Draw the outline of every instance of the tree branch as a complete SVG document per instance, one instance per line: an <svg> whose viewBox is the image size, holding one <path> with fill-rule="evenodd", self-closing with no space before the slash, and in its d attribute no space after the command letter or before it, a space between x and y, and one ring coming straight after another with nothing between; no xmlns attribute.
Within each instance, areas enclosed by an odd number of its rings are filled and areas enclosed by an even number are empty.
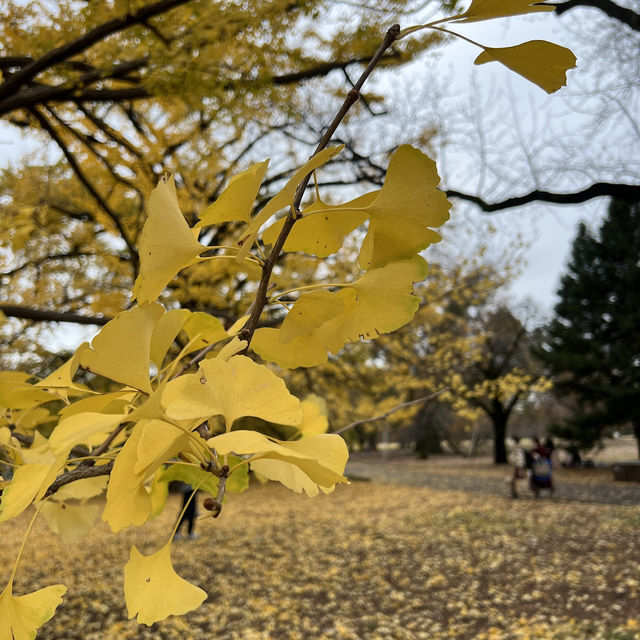
<svg viewBox="0 0 640 640"><path fill-rule="evenodd" d="M191 0L159 0L158 2L145 6L134 12L106 21L74 40L49 51L39 58L26 65L19 71L10 76L0 87L0 101L15 93L19 87L28 82L40 72L64 61L73 56L83 52L107 37L134 25L143 23L153 17L164 13Z"/></svg>
<svg viewBox="0 0 640 640"><path fill-rule="evenodd" d="M267 293L271 274L287 238L297 218L299 207L305 190L311 175L309 173L298 186L293 201L290 212L287 216L281 231L269 255L262 268L261 277L249 320L238 336L242 340L247 340L247 348L258 325L263 310L267 303ZM341 122L353 104L358 100L360 90L386 51L396 39L400 31L400 26L395 23L387 32L383 41L367 66L354 86L348 93L340 109L327 129L311 157L315 155L325 148Z"/></svg>
<svg viewBox="0 0 640 640"><path fill-rule="evenodd" d="M9 317L14 317L22 319L39 321L60 322L65 322L86 325L95 325L102 326L112 319L110 317L88 316L76 314L71 312L61 312L36 309L18 305L0 304L0 312Z"/></svg>
<svg viewBox="0 0 640 640"><path fill-rule="evenodd" d="M61 474L50 486L43 497L46 498L58 491L63 486L71 483L77 480L105 475L110 475L113 468L113 461L102 465L90 467L88 466L79 467Z"/></svg>
<svg viewBox="0 0 640 640"><path fill-rule="evenodd" d="M430 395L410 401L401 403L384 413L377 416L358 420L345 426L330 433L341 434L357 426L370 422L381 420L393 413L401 409L428 402L434 399L443 392L448 389L448 386Z"/></svg>
<svg viewBox="0 0 640 640"><path fill-rule="evenodd" d="M138 271L138 254L136 248L131 241L126 233L118 216L109 206L84 173L75 158L54 127L48 121L44 115L34 108L30 112L38 121L56 143L63 153L77 177L97 202L101 209L107 214L130 251L135 273Z"/></svg>
<svg viewBox="0 0 640 640"><path fill-rule="evenodd" d="M622 7L610 0L566 0L565 2L555 3L555 13L561 15L567 11L580 6L591 7L599 9L607 15L625 24L634 30L640 31L640 14L637 13L630 9Z"/></svg>
<svg viewBox="0 0 640 640"><path fill-rule="evenodd" d="M572 193L556 193L539 190L535 190L525 195L509 198L503 201L494 203L488 203L478 196L454 190L446 190L446 196L464 200L474 203L484 211L489 213L516 207L535 202L545 202L557 204L577 204L602 196L611 197L629 202L640 201L640 185L620 184L598 182L581 191Z"/></svg>

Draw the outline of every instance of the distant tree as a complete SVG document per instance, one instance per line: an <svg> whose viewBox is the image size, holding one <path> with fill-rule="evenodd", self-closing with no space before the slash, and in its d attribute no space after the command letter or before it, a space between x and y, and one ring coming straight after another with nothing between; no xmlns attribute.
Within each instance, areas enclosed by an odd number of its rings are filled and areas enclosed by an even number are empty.
<svg viewBox="0 0 640 640"><path fill-rule="evenodd" d="M548 326L541 344L536 353L546 364L555 381L555 392L573 403L572 418L554 428L558 435L575 440L584 448L590 447L600 439L607 428L630 424L640 445L640 203L628 203L613 200L597 235L590 232L584 224L580 225L572 249L571 259L558 291L560 301L555 308L555 317Z"/></svg>

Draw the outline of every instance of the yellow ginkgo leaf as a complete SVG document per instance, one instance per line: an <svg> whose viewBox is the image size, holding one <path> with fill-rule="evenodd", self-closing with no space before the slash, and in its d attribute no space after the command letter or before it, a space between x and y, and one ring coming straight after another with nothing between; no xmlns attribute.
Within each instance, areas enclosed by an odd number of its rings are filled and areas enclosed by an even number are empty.
<svg viewBox="0 0 640 640"><path fill-rule="evenodd" d="M241 340L235 335L228 343L221 348L216 357L222 360L227 360L231 357L239 353L244 350L247 346L247 340Z"/></svg>
<svg viewBox="0 0 640 640"><path fill-rule="evenodd" d="M499 62L540 87L550 94L558 90L566 84L566 71L576 66L576 57L569 49L547 41L536 40L509 47L499 48L483 47L484 51L475 59L475 64L478 65L493 61Z"/></svg>
<svg viewBox="0 0 640 640"><path fill-rule="evenodd" d="M0 409L7 408L5 409L20 410L31 409L41 404L60 399L56 395L36 386L21 381L8 379L4 380L0 379Z"/></svg>
<svg viewBox="0 0 640 640"><path fill-rule="evenodd" d="M37 630L45 623L52 618L66 591L66 587L62 585L53 585L22 596L16 596L12 595L13 580L12 578L0 596L0 640L34 640L37 634Z"/></svg>
<svg viewBox="0 0 640 640"><path fill-rule="evenodd" d="M229 336L221 322L215 317L204 312L193 312L185 322L183 328L188 337L189 342L194 341L190 347L189 352L195 351L229 338ZM194 340L197 336L198 340Z"/></svg>
<svg viewBox="0 0 640 640"><path fill-rule="evenodd" d="M107 414L121 414L125 413L125 409L137 394L135 391L118 391L114 392L101 394L80 399L65 407L59 413L61 419L65 419L75 414L89 412L97 412Z"/></svg>
<svg viewBox="0 0 640 640"><path fill-rule="evenodd" d="M56 427L50 437L49 444L52 450L57 454L67 451L79 444L88 442L93 435L111 431L117 427L127 416L123 414L85 413L78 413L62 420Z"/></svg>
<svg viewBox="0 0 640 640"><path fill-rule="evenodd" d="M164 308L156 303L145 303L120 313L107 323L92 341L90 349L83 351L81 358L81 365L91 371L110 379L130 386L148 393L152 392L149 376L150 348L151 337L157 324L164 312Z"/></svg>
<svg viewBox="0 0 640 640"><path fill-rule="evenodd" d="M209 446L216 450L219 455L226 455L232 453L239 455L250 455L251 466L270 479L276 480L296 491L304 490L310 495L317 495L317 485L329 489L341 482L346 482L346 478L342 475L349 454L345 442L340 436L333 434L324 434L312 436L299 441L277 441L255 431L237 430L208 439ZM254 465L261 459L274 460L284 464L270 465ZM314 488L296 471L291 470L289 466L295 467L302 472L315 487Z"/></svg>
<svg viewBox="0 0 640 640"><path fill-rule="evenodd" d="M36 386L47 388L54 388L68 389L82 391L86 393L92 393L87 389L78 386L73 383L73 378L79 366L82 353L89 348L89 343L83 343L76 350L72 357L48 376L42 380L38 382Z"/></svg>
<svg viewBox="0 0 640 640"><path fill-rule="evenodd" d="M54 499L59 501L72 500L82 500L92 498L102 494L106 488L108 480L106 476L100 476L81 479L75 481L61 487L54 495Z"/></svg>
<svg viewBox="0 0 640 640"><path fill-rule="evenodd" d="M227 430L231 429L234 421L239 417L252 416L271 422L288 425L297 425L302 417L298 399L291 395L286 388L285 383L266 367L258 364L244 356L234 356L227 360L214 358L200 362L199 373L181 376L168 384L163 397L163 401L167 416L173 419L196 419L222 415L225 420Z"/></svg>
<svg viewBox="0 0 640 640"><path fill-rule="evenodd" d="M555 6L551 4L546 4L537 0L473 0L468 10L455 19L456 22L470 22L518 15L544 11L553 11Z"/></svg>
<svg viewBox="0 0 640 640"><path fill-rule="evenodd" d="M357 304L341 324L339 331L344 342L356 341L361 337L365 339L375 338L378 334L391 332L408 323L413 317L420 303L420 299L412 294L413 283L424 280L427 274L427 263L418 255L411 259L391 263L382 268L369 271L351 286L357 293Z"/></svg>
<svg viewBox="0 0 640 640"><path fill-rule="evenodd" d="M218 224L228 221L249 221L251 212L259 189L268 167L269 159L259 163L254 164L244 171L232 177L227 186L214 203L209 206L200 217L200 221L195 227L199 227Z"/></svg>
<svg viewBox="0 0 640 640"><path fill-rule="evenodd" d="M368 218L362 209L370 205L380 191L375 191L355 199L342 205L330 205L318 200L302 212L304 217L297 221L288 236L283 247L284 252L300 251L319 257L326 257L338 251L342 246L345 236L362 224ZM273 244L281 231L285 218L281 218L262 233L262 241L266 244Z"/></svg>
<svg viewBox="0 0 640 640"><path fill-rule="evenodd" d="M323 398L314 394L310 394L301 401L301 408L303 412L303 418L301 423L298 427L298 431L305 437L325 433L328 428L328 412L326 400Z"/></svg>
<svg viewBox="0 0 640 640"><path fill-rule="evenodd" d="M51 453L38 455L39 462L29 462L16 468L11 482L4 490L0 499L0 523L17 516L23 512L32 502L36 502L42 498L63 467L68 453L65 451L63 455L56 457Z"/></svg>
<svg viewBox="0 0 640 640"><path fill-rule="evenodd" d="M297 493L305 492L310 497L315 497L320 492L317 484L310 479L308 475L297 466L293 464L281 460L264 458L258 458L250 462L251 471L258 474L262 477L262 481L269 480L279 482L288 489Z"/></svg>
<svg viewBox="0 0 640 640"><path fill-rule="evenodd" d="M374 202L364 210L370 218L369 229L362 245L358 260L363 269L379 268L391 262L410 258L433 243L440 240L440 236L430 228L440 226L449 219L450 204L443 192L437 189L440 180L434 161L411 145L402 145L394 153L390 161L384 184Z"/></svg>
<svg viewBox="0 0 640 640"><path fill-rule="evenodd" d="M48 500L39 508L51 530L59 536L64 544L74 544L86 536L92 529L100 513L100 505L82 502L52 501Z"/></svg>
<svg viewBox="0 0 640 640"><path fill-rule="evenodd" d="M295 193L299 185L308 174L326 163L339 153L345 146L341 145L323 150L313 156L300 168L294 174L285 185L265 206L251 221L240 238L241 248L237 256L238 261L243 260L249 251L259 230L269 219L273 215L282 209L292 205Z"/></svg>
<svg viewBox="0 0 640 640"><path fill-rule="evenodd" d="M167 353L181 329L191 314L187 309L173 309L165 313L159 319L153 331L150 342L150 358L160 369Z"/></svg>
<svg viewBox="0 0 640 640"><path fill-rule="evenodd" d="M136 616L139 623L149 625L173 615L182 615L199 607L207 596L206 592L180 577L175 571L171 563L169 542L157 552L149 556L142 555L134 545L131 549L130 558L124 569L124 592L129 618Z"/></svg>
<svg viewBox="0 0 640 640"><path fill-rule="evenodd" d="M281 329L264 328L256 330L250 347L264 359L288 368L315 366L327 360L327 352L337 353L345 344L363 338L368 339L396 329L410 321L419 305L419 299L412 294L413 283L423 280L427 272L426 262L418 255L412 259L393 262L382 268L369 271L355 283L336 293L323 294L339 299L343 304L344 309L339 315L332 317L328 314L315 313L316 305L308 305L314 313L292 315L295 331L289 335L288 315ZM318 291L300 297L290 312L294 312L307 296L318 296Z"/></svg>
<svg viewBox="0 0 640 640"><path fill-rule="evenodd" d="M281 339L284 344L309 333L310 328L318 328L326 323L339 317L352 307L351 301L348 296L340 296L326 290L322 290L300 296L285 318L281 328Z"/></svg>
<svg viewBox="0 0 640 640"><path fill-rule="evenodd" d="M116 532L130 525L140 526L146 522L152 513L152 506L149 494L144 485L145 473L135 473L134 469L137 459L137 447L145 425L141 423L135 426L125 444L116 457L107 488L106 504L102 517L110 526L112 531Z"/></svg>
<svg viewBox="0 0 640 640"><path fill-rule="evenodd" d="M382 189L364 195L342 205L325 205L320 200L304 211L304 217L295 224L283 248L288 251L302 251L321 257L325 257L337 251L342 245L345 235L369 219L369 228L362 245L359 257L359 265L364 269L379 268L390 262L410 258L430 244L440 240L440 236L429 227L440 227L449 217L450 204L443 192L436 188L440 180L434 162L419 150L409 145L402 145L393 153ZM268 244L274 242L282 227L281 219L264 232L263 241Z"/></svg>
<svg viewBox="0 0 640 640"><path fill-rule="evenodd" d="M139 243L140 271L133 288L132 299L137 299L139 303L156 300L168 283L183 269L195 263L200 253L208 249L197 241L193 231L188 225L179 207L173 176L166 180L162 180L153 191L149 199L148 216L143 228Z"/></svg>
<svg viewBox="0 0 640 640"><path fill-rule="evenodd" d="M150 469L155 469L168 459L182 450L190 448L190 436L185 430L177 426L161 420L156 419L139 422L142 432L138 442L136 459L133 469L135 474L148 475Z"/></svg>

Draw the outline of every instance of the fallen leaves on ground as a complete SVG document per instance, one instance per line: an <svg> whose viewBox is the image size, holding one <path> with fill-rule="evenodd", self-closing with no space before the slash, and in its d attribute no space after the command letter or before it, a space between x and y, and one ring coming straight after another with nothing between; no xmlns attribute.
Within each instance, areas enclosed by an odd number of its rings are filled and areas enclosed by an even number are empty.
<svg viewBox="0 0 640 640"><path fill-rule="evenodd" d="M38 639L90 640L143 639L166 640L211 637L224 640L447 639L509 640L542 639L640 640L640 508L530 500L512 501L501 497L358 482L337 488L335 494L308 499L271 484L253 487L242 496L231 496L218 519L198 520L199 539L174 543L171 556L177 573L209 593L202 607L182 618L170 618L147 628L128 620L122 592L123 569L132 544L148 555L166 543L180 504L172 497L164 514L142 529L130 528L114 536L103 523L82 543L74 547L61 545L39 520L34 527L15 580L14 591L18 595L54 583L65 583L69 589L55 617L42 628ZM7 580L29 513L4 525L0 561L0 579Z"/></svg>

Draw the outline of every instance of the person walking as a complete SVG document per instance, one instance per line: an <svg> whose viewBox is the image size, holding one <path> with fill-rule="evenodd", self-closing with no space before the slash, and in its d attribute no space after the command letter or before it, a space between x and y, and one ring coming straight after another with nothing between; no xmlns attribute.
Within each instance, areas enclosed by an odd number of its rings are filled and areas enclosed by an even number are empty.
<svg viewBox="0 0 640 640"><path fill-rule="evenodd" d="M182 483L181 489L182 497L181 517L176 530L175 539L179 540L181 536L180 530L184 528L186 522L187 530L188 539L194 539L198 536L195 532L195 521L197 517L197 496L195 495L191 498L193 491L192 487L186 483Z"/></svg>

